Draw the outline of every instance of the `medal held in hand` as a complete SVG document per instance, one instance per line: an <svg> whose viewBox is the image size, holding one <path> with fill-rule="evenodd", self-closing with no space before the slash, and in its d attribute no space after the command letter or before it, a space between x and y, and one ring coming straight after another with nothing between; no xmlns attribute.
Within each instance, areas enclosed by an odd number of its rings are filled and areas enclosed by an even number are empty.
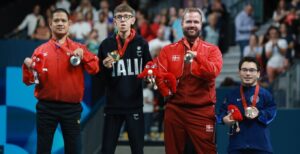
<svg viewBox="0 0 300 154"><path fill-rule="evenodd" d="M120 60L120 56L117 50L114 51L110 52L109 51L109 55L116 61Z"/></svg>
<svg viewBox="0 0 300 154"><path fill-rule="evenodd" d="M195 57L192 53L188 52L187 52L184 57L184 61L187 63L191 63L192 62L194 57Z"/></svg>
<svg viewBox="0 0 300 154"><path fill-rule="evenodd" d="M79 56L76 56L74 55L70 57L70 63L74 66L78 66L80 64L81 60Z"/></svg>

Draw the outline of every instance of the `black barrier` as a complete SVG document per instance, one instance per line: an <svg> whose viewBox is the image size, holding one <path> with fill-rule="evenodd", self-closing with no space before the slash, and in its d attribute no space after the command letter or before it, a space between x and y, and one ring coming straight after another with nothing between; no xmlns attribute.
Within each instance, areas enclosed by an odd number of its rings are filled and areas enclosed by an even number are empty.
<svg viewBox="0 0 300 154"><path fill-rule="evenodd" d="M3 145L0 145L0 154L3 154L4 152L4 150Z"/></svg>

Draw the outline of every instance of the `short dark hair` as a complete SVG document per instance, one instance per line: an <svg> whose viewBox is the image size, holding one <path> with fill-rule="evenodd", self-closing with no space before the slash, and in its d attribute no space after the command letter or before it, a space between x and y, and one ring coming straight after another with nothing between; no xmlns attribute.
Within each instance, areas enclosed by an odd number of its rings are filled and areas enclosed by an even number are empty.
<svg viewBox="0 0 300 154"><path fill-rule="evenodd" d="M240 60L239 65L239 70L241 70L241 67L244 62L251 62L255 63L257 67L257 71L260 71L261 69L260 63L259 63L255 57L244 57Z"/></svg>
<svg viewBox="0 0 300 154"><path fill-rule="evenodd" d="M132 14L134 17L135 15L135 10L127 4L125 3L123 3L119 5L114 9L114 15L116 15L116 13L123 12L128 12Z"/></svg>
<svg viewBox="0 0 300 154"><path fill-rule="evenodd" d="M68 18L69 19L70 19L70 15L66 10L61 8L58 8L54 10L51 12L51 19L55 13L61 12L66 14Z"/></svg>

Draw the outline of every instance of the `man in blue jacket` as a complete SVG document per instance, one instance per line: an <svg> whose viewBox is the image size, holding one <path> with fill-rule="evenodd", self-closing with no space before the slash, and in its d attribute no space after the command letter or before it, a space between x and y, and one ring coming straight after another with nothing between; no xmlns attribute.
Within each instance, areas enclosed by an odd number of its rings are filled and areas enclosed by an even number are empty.
<svg viewBox="0 0 300 154"><path fill-rule="evenodd" d="M230 93L222 105L219 112L218 117L218 122L226 125L236 126L237 121L235 121L233 115L232 111L228 111L228 105L235 105L239 110L243 116L243 121L238 122L239 128L235 127L231 127L229 140L228 153L231 154L269 154L273 153L268 125L272 122L276 115L276 105L271 94L265 89L259 86L258 81L260 74L260 66L256 59L251 57L244 57L239 64L239 73L241 80L241 86Z"/></svg>

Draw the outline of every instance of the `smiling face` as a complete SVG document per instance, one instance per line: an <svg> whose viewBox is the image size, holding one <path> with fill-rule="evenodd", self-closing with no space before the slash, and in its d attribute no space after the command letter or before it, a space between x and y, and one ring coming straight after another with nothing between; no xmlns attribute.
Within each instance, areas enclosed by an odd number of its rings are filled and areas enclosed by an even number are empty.
<svg viewBox="0 0 300 154"><path fill-rule="evenodd" d="M241 66L240 70L239 71L239 75L243 85L248 86L253 86L257 84L257 81L260 76L260 73L257 67L256 63L252 62L249 62L245 61Z"/></svg>
<svg viewBox="0 0 300 154"><path fill-rule="evenodd" d="M54 15L53 16L52 19L50 23L50 28L54 37L60 38L68 34L70 23L68 16L65 12L56 12L52 14Z"/></svg>
<svg viewBox="0 0 300 154"><path fill-rule="evenodd" d="M200 32L202 27L201 14L200 16L199 12L188 12L184 14L182 21L182 25L184 36L189 39L193 39L197 38L200 34Z"/></svg>

